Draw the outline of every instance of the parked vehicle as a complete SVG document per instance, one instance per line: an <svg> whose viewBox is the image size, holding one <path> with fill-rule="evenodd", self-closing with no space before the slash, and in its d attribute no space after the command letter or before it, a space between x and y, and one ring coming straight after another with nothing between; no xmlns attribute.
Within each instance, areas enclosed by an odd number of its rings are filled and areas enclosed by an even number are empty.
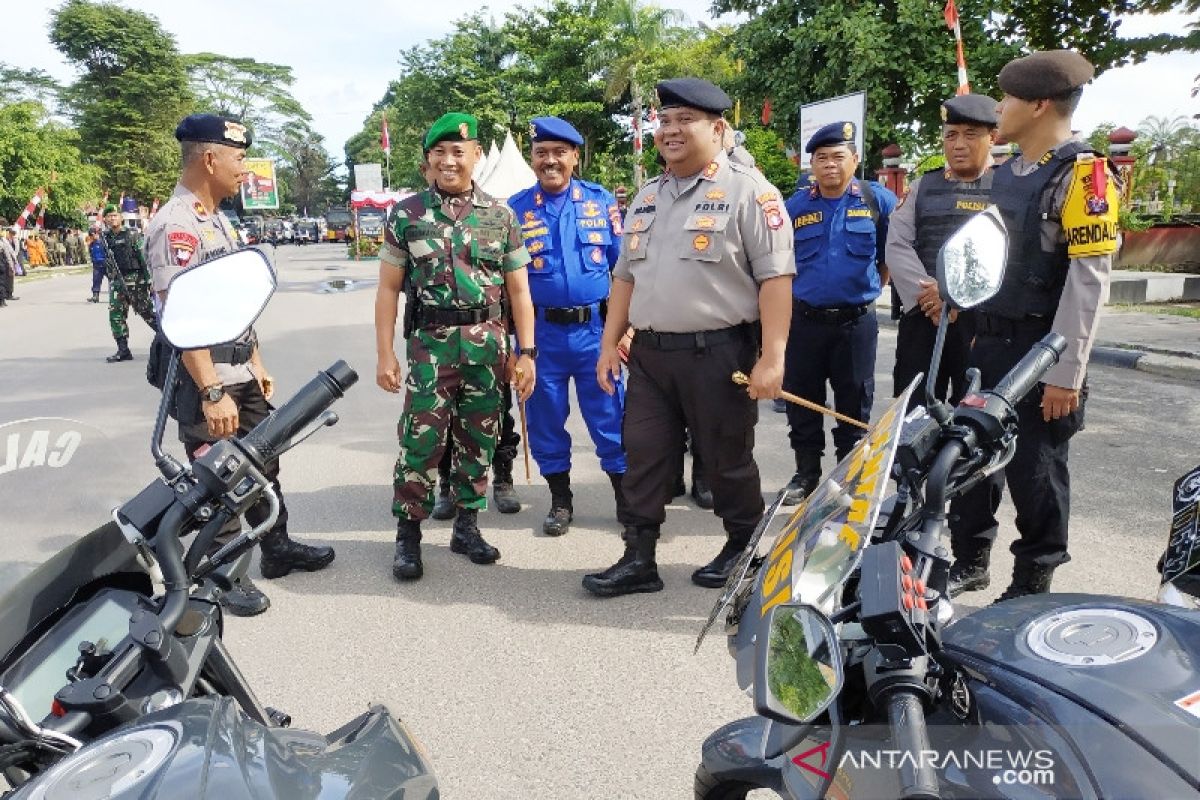
<svg viewBox="0 0 1200 800"><path fill-rule="evenodd" d="M254 543L274 522L274 513L260 527L242 534L209 556L218 529L264 497L276 514L280 504L263 470L295 443L338 418L327 410L359 377L340 360L318 375L241 440L220 440L188 468L160 450L172 392L164 391L151 448L162 476L112 512L112 518L38 567L0 600L0 769L15 798L312 798L438 798L437 782L419 744L386 707L375 705L328 735L290 729L287 714L262 706L222 640L223 618L217 599L247 567ZM264 253L246 249L185 270L174 277L160 320L161 333L178 349L201 349L236 340L261 312L275 287L275 277ZM164 385L173 386L181 363L177 352L170 360ZM181 539L195 536L185 552Z"/></svg>
<svg viewBox="0 0 1200 800"><path fill-rule="evenodd" d="M769 550L760 555L757 543L781 505L776 500L704 628L723 616L740 687L752 689L757 716L728 724L707 737L695 778L695 796L704 800L731 800L763 788L791 798L1083 798L1200 797L1200 612L1124 598L1078 594L1033 594L993 605L956 621L946 588L950 560L947 502L1011 460L1017 437L1016 403L1036 385L1065 347L1065 339L1050 333L994 388L980 392L977 381L955 410L931 399L950 309L974 307L996 293L1001 283L1008 237L994 208L976 216L949 240L938 258L938 277L945 304L923 407L904 415L915 381L785 524ZM1163 563L1165 582L1193 560L1199 476L1177 529L1190 531L1171 539ZM887 498L890 477L897 478L898 494Z"/></svg>
<svg viewBox="0 0 1200 800"><path fill-rule="evenodd" d="M294 224L295 244L305 244L320 242L320 236L319 225L317 221L312 219L302 219Z"/></svg>
<svg viewBox="0 0 1200 800"><path fill-rule="evenodd" d="M350 211L345 208L331 208L325 213L326 229L326 240L332 242L344 242L352 237L351 229L353 224L353 219Z"/></svg>
<svg viewBox="0 0 1200 800"><path fill-rule="evenodd" d="M357 210L357 229L365 239L382 242L387 213L384 209L365 207Z"/></svg>

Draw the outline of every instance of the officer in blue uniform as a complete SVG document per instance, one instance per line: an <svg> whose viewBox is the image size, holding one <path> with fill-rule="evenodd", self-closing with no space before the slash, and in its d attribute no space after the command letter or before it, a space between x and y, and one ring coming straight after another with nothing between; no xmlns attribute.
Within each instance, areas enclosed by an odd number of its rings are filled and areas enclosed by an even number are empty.
<svg viewBox="0 0 1200 800"><path fill-rule="evenodd" d="M841 414L867 422L872 407L878 326L873 306L888 278L883 256L888 216L899 202L894 193L877 183L857 180L854 175L859 163L855 142L855 124L838 121L817 130L805 146L811 158L812 184L798 190L785 204L793 226L794 252L797 272L792 285L793 308L785 361L784 389L819 404L826 405L826 382L833 386L834 408ZM785 504L796 504L814 489L820 477L824 442L823 415L796 405L787 408L791 445L796 457L796 473L788 485ZM837 459L843 458L863 436L863 430L839 421L832 431Z"/></svg>
<svg viewBox="0 0 1200 800"><path fill-rule="evenodd" d="M531 120L531 164L539 183L509 198L532 260L528 273L535 313L539 382L527 403L529 447L551 490L550 510L543 524L544 534L557 537L567 532L574 513L570 486L571 440L565 426L569 411L569 382L574 379L577 399L601 464L613 485L618 519L624 526L628 522L621 482L626 466L621 434L624 392L620 385L611 396L601 389L595 377L604 325L604 310L611 286L610 272L620 253L621 219L615 196L599 185L573 177L583 139L573 126L558 117L541 117Z"/></svg>

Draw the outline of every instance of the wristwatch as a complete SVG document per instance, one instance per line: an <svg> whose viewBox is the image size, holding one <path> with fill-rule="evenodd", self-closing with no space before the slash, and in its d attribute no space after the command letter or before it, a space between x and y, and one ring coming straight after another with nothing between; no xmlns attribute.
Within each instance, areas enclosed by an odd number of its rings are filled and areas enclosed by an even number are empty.
<svg viewBox="0 0 1200 800"><path fill-rule="evenodd" d="M213 403L219 402L225 395L225 391L222 384L214 384L200 389L200 395L203 401Z"/></svg>
<svg viewBox="0 0 1200 800"><path fill-rule="evenodd" d="M523 355L528 356L531 360L536 360L538 356L538 349L535 345L531 347L517 349L518 355Z"/></svg>

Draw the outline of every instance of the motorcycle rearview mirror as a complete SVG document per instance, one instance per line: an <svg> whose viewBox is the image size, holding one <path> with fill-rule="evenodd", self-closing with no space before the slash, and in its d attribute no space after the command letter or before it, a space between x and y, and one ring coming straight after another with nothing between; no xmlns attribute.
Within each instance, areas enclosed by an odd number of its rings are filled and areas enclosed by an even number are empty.
<svg viewBox="0 0 1200 800"><path fill-rule="evenodd" d="M770 610L765 639L757 642L754 690L755 709L761 715L789 724L807 724L826 710L841 691L843 680L843 668L837 634L828 618L817 609L807 604L781 604Z"/></svg>
<svg viewBox="0 0 1200 800"><path fill-rule="evenodd" d="M934 417L944 424L949 420L949 412L935 398L935 388L951 311L969 309L981 304L995 295L1002 285L1008 253L1008 233L998 208L991 204L987 209L974 215L945 242L937 256L936 272L940 294L943 302L935 344L925 386L926 406Z"/></svg>
<svg viewBox="0 0 1200 800"><path fill-rule="evenodd" d="M169 284L160 322L161 331L169 343L178 350L203 349L234 341L247 331L265 308L276 287L276 276L266 255L257 249L249 248L205 262L176 274Z"/></svg>
<svg viewBox="0 0 1200 800"><path fill-rule="evenodd" d="M167 295L159 317L159 330L162 338L172 347L162 386L162 395L151 443L151 451L160 470L169 481L183 471L180 465L162 451L161 442L168 412L173 402L176 377L181 368L180 351L204 349L237 340L248 330L265 308L277 285L276 275L266 254L254 248L248 248L192 266L174 275L167 288Z"/></svg>

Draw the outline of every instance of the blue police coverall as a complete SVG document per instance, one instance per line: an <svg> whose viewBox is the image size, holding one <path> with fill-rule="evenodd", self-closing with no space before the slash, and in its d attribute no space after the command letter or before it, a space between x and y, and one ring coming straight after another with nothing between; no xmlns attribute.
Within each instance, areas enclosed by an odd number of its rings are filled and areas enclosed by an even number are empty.
<svg viewBox="0 0 1200 800"><path fill-rule="evenodd" d="M568 188L558 195L548 194L538 184L511 197L508 201L521 226L524 243L532 258L528 271L529 286L536 316L535 339L538 351L536 387L527 403L529 448L543 476L571 470L571 440L565 426L569 413L569 382L573 378L580 409L605 473L625 473L626 467L621 434L624 399L623 382L618 382L612 397L600 388L595 375L604 323L600 304L610 296L610 271L620 254L621 220L615 197L598 184L573 178Z"/></svg>
<svg viewBox="0 0 1200 800"><path fill-rule="evenodd" d="M835 410L847 416L868 422L874 394L874 372L878 333L874 304L882 289L877 263L882 262L888 216L898 203L896 195L875 181L869 184L879 209L879 222L874 221L857 179L840 198L823 199L816 184L798 190L785 204L793 225L797 273L793 283L793 312L785 359L784 389L821 405L826 405L826 381L833 387ZM790 442L800 462L805 453L818 464L824 449L823 415L790 403L787 409ZM834 447L839 460L857 443L864 431L840 421L833 430Z"/></svg>

